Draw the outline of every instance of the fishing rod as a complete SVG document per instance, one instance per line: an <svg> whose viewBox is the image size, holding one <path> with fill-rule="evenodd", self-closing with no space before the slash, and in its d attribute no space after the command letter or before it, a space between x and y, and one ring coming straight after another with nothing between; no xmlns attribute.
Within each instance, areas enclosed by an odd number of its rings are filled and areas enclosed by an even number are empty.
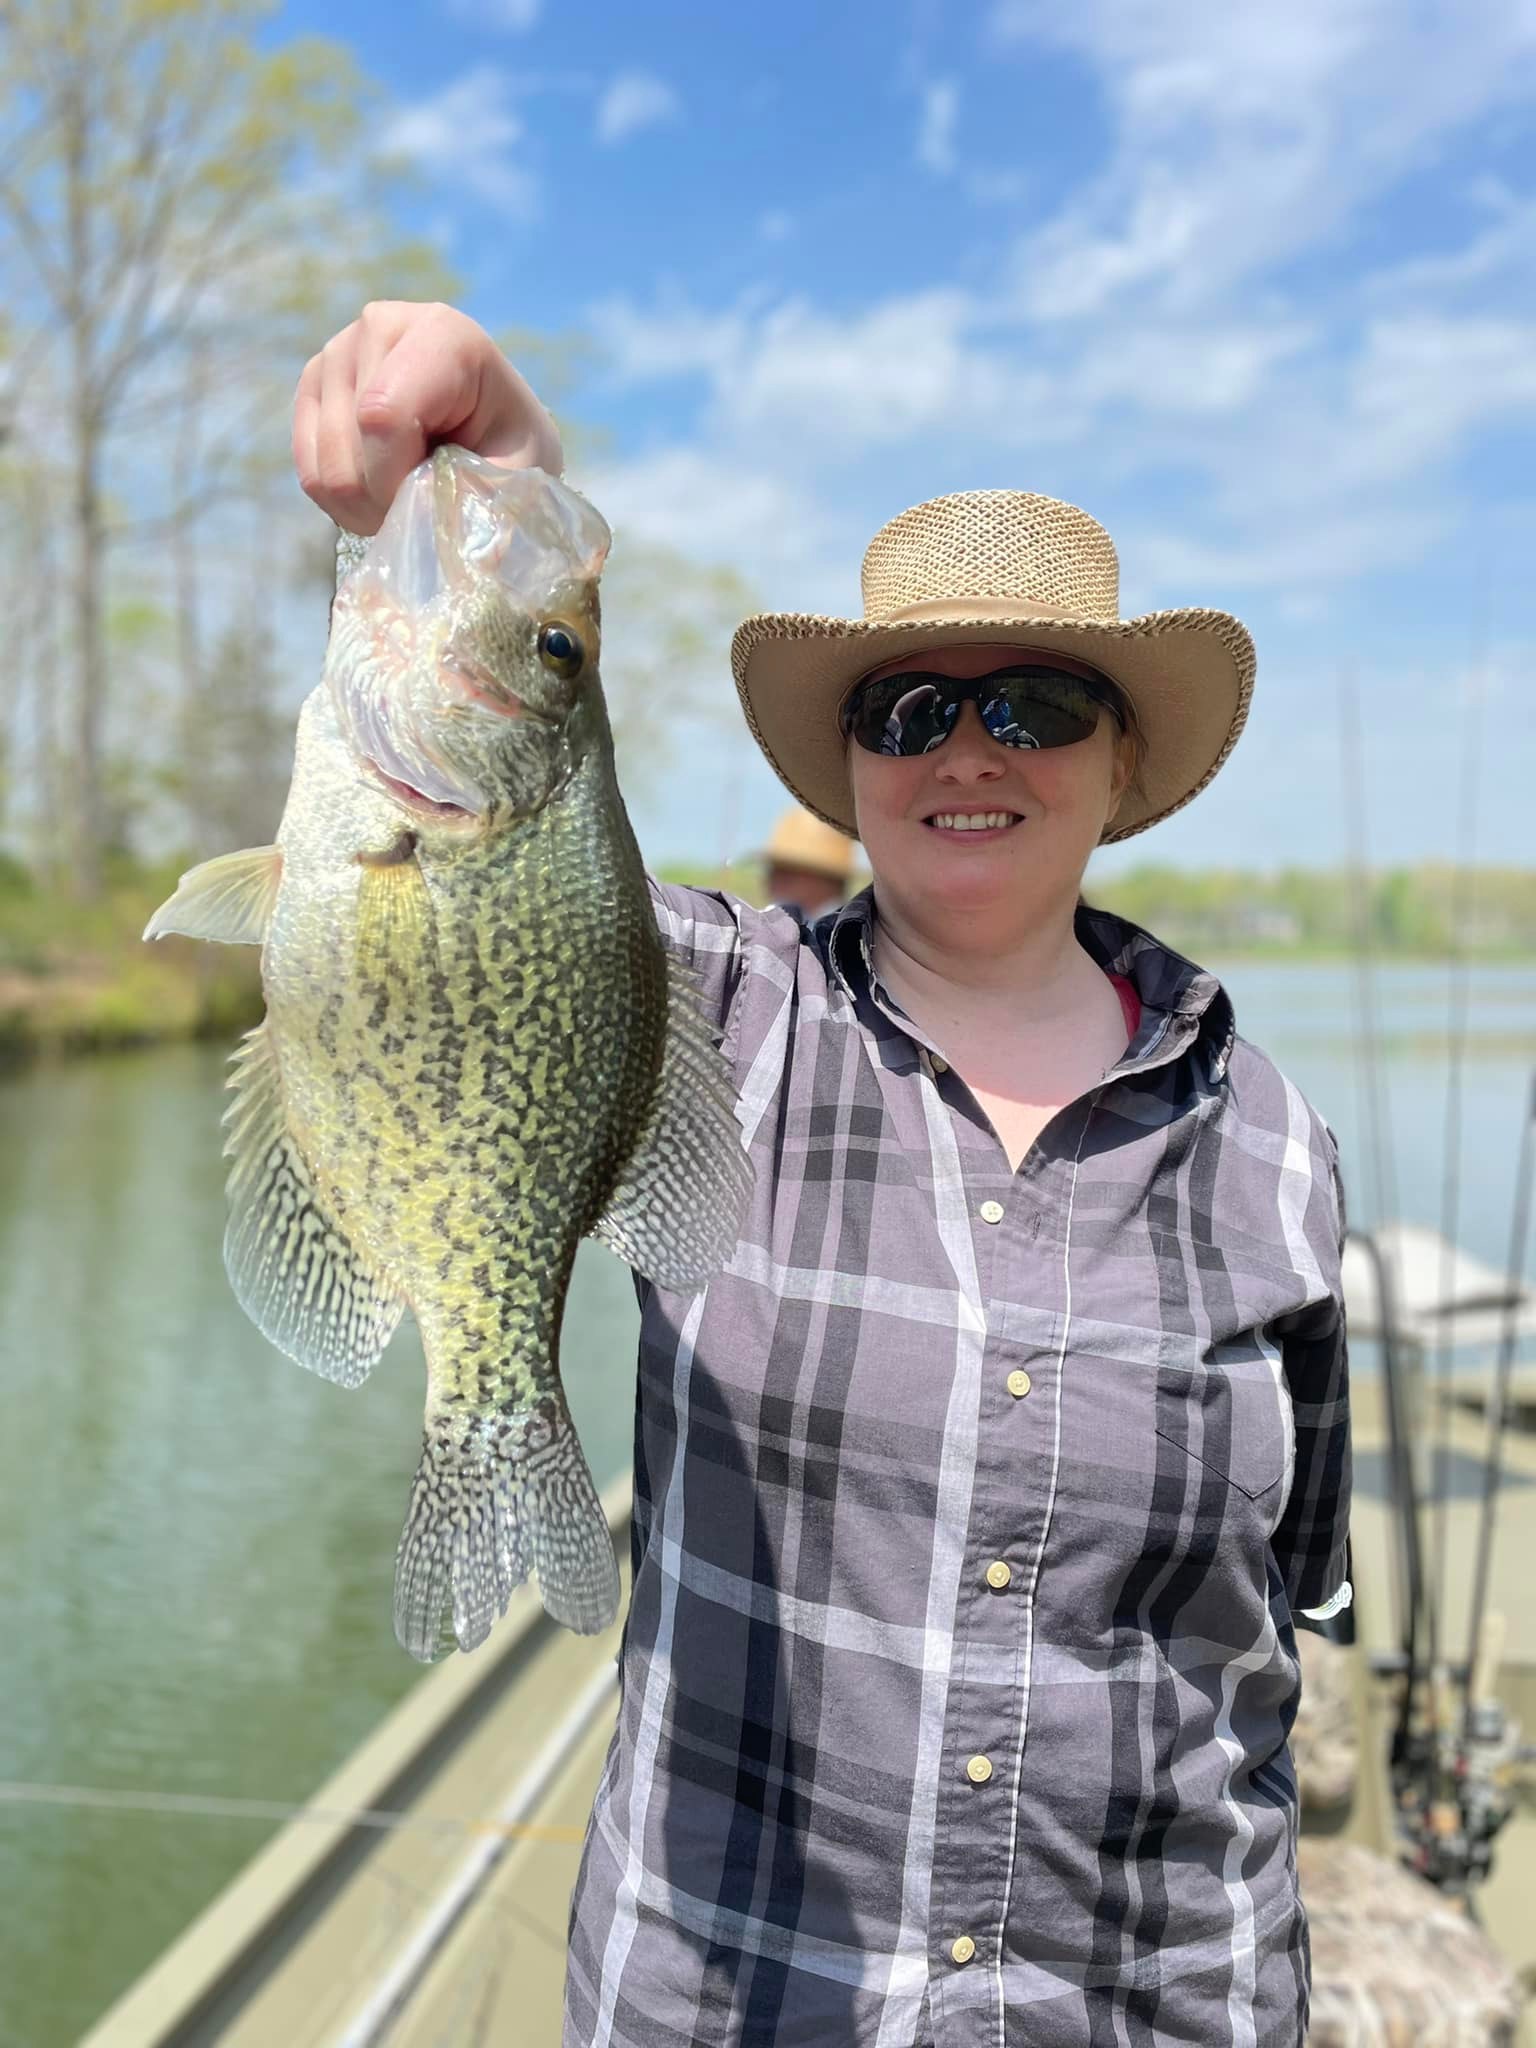
<svg viewBox="0 0 1536 2048"><path fill-rule="evenodd" d="M1522 1311L1529 1299L1525 1287L1536 1164L1536 1077L1535 1073L1522 1130L1497 1360L1487 1404L1488 1431L1470 1612L1461 1715L1452 1758L1452 1775L1460 1824L1459 1833L1468 1879L1487 1874L1493 1840L1511 1816L1513 1802L1507 1780L1509 1766L1524 1759L1518 1724L1511 1723L1495 1691L1499 1655L1486 1607L1498 1503L1502 1489L1503 1438L1508 1424L1512 1373Z"/></svg>
<svg viewBox="0 0 1536 2048"><path fill-rule="evenodd" d="M1391 1753L1394 1779L1402 1796L1425 1769L1419 1743L1420 1642L1434 1628L1421 1544L1420 1501L1413 1451L1408 1368L1400 1347L1395 1274L1377 1239L1366 1230L1348 1232L1364 1250L1376 1278L1381 1359L1388 1406L1390 1491L1399 1538L1394 1550L1402 1687ZM1386 1100L1376 988L1369 878L1368 820L1357 678L1351 668L1337 673L1340 757L1346 822L1347 863L1354 928L1358 1018L1356 1076L1363 1158L1367 1180L1367 1211L1380 1226L1397 1216L1397 1181L1390 1108Z"/></svg>
<svg viewBox="0 0 1536 2048"><path fill-rule="evenodd" d="M1488 1432L1465 1664L1443 1671L1405 1644L1402 1692L1392 1752L1394 1788L1412 1865L1420 1875L1462 1900L1475 1920L1474 1888L1490 1874L1494 1841L1514 1811L1513 1769L1536 1760L1536 1750L1521 1747L1521 1728L1509 1718L1495 1692L1502 1637L1501 1618L1488 1613L1487 1600L1512 1369L1522 1315L1531 1300L1524 1283L1536 1170L1536 1079L1523 1125L1511 1224L1507 1287L1501 1297L1502 1318L1496 1368L1488 1396ZM1461 1689L1461 1712L1448 1716L1444 1710L1444 1687Z"/></svg>
<svg viewBox="0 0 1536 2048"><path fill-rule="evenodd" d="M1416 1867L1440 1881L1444 1830L1437 1831L1440 1800L1440 1739L1438 1729L1438 1631L1435 1592L1426 1573L1421 1531L1422 1502L1414 1450L1415 1400L1422 1375L1415 1346L1412 1359L1405 1356L1392 1263L1369 1232L1354 1232L1373 1266L1377 1285L1382 1363L1388 1410L1390 1490L1398 1531L1399 1653L1384 1667L1401 1680L1389 1758L1398 1815ZM1341 670L1338 677L1341 761L1348 825L1349 871L1354 918L1359 1020L1357 1079L1363 1147L1374 1216L1382 1224L1398 1216L1398 1192L1392 1122L1386 1090L1376 992L1366 801L1358 690L1353 672Z"/></svg>
<svg viewBox="0 0 1536 2048"><path fill-rule="evenodd" d="M1376 1000L1368 865L1367 812L1357 683L1352 671L1340 671L1338 681L1341 762L1346 817L1349 822L1347 870L1351 884L1360 1025L1357 1071L1364 1156L1371 1175L1371 1199L1367 1206L1380 1224L1397 1214L1397 1184L1389 1105L1385 1101Z"/></svg>
<svg viewBox="0 0 1536 2048"><path fill-rule="evenodd" d="M1433 1621L1447 1606L1452 1357L1455 1340L1454 1264L1459 1240L1462 1150L1463 1084L1467 1044L1470 976L1466 939L1474 908L1476 835L1481 751L1481 680L1486 670L1486 590L1481 648L1474 670L1480 682L1470 693L1470 705L1464 721L1456 863L1453 872L1450 912L1447 1024L1447 1079L1442 1151L1442 1199L1439 1296L1442 1313L1435 1358L1436 1409L1433 1458L1434 1552L1430 1663L1438 1671L1441 1649Z"/></svg>
<svg viewBox="0 0 1536 2048"><path fill-rule="evenodd" d="M1483 1476L1483 1489L1468 1639L1467 1713L1472 1710L1471 1678L1481 1641L1498 1498L1502 1481L1502 1444L1508 1420L1509 1392L1521 1310L1528 1299L1524 1279L1529 1243L1533 1182L1536 1178L1536 1077L1533 1073L1531 1093L1522 1132L1509 1251L1508 1278L1494 1379L1488 1405L1489 1437Z"/></svg>
<svg viewBox="0 0 1536 2048"><path fill-rule="evenodd" d="M1399 1637L1398 1665L1404 1680L1400 1691L1389 1757L1394 1786L1400 1791L1423 1771L1416 1745L1416 1676L1421 1670L1419 1648L1425 1598L1425 1585L1420 1532L1420 1508L1404 1394L1405 1378L1400 1354L1395 1282L1391 1264L1373 1233L1351 1227L1345 1235L1366 1255L1375 1279L1388 1430L1388 1489L1398 1540L1392 1552Z"/></svg>

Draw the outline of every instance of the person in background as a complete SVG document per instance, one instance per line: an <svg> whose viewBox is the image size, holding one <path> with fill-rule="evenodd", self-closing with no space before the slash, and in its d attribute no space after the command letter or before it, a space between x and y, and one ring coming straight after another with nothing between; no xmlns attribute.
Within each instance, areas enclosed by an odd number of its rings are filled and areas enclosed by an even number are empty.
<svg viewBox="0 0 1536 2048"><path fill-rule="evenodd" d="M780 815L762 855L768 901L812 919L843 901L853 869L853 842L843 833L796 805Z"/></svg>

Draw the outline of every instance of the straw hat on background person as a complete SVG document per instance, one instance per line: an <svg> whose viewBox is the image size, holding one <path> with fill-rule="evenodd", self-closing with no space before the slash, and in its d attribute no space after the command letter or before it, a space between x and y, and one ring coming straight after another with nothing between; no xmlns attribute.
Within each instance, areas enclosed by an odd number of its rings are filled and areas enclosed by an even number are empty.
<svg viewBox="0 0 1536 2048"><path fill-rule="evenodd" d="M782 781L812 814L850 836L857 827L838 710L852 685L871 670L906 654L966 642L1019 642L1089 662L1118 686L1133 707L1143 742L1136 778L1103 836L1105 844L1141 832L1186 804L1215 776L1238 738L1248 711L1255 669L1254 645L1245 627L1228 613L1204 608L1167 609L1124 620L1118 616L1118 557L1108 533L1074 505L1033 493L984 489L941 496L905 511L878 530L863 559L861 619L785 613L753 615L738 627L732 643L732 670L749 727Z"/></svg>
<svg viewBox="0 0 1536 2048"><path fill-rule="evenodd" d="M792 905L811 916L843 899L855 866L852 838L796 805L780 815L759 857L765 867L767 892L771 901Z"/></svg>

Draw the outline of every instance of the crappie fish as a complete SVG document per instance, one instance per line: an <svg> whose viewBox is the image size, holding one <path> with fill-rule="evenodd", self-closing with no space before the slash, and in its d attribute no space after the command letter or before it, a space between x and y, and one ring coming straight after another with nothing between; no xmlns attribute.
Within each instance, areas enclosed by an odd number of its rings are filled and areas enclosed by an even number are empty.
<svg viewBox="0 0 1536 2048"><path fill-rule="evenodd" d="M611 536L595 509L557 480L442 446L409 476L362 560L337 587L323 678L300 712L294 776L276 844L220 857L190 871L145 931L261 944L266 1016L233 1057L225 1263L238 1300L268 1339L303 1365L348 1387L362 1382L408 1307L419 1325L429 1374L423 1446L397 1557L394 1626L417 1659L478 1644L531 1570L549 1613L581 1633L602 1629L616 1613L619 1585L611 1537L567 1405L556 1365L563 1306L578 1240L593 1232L659 1285L693 1292L731 1255L751 1181L726 1070L683 967L664 952L616 774L599 669L599 577Z"/></svg>

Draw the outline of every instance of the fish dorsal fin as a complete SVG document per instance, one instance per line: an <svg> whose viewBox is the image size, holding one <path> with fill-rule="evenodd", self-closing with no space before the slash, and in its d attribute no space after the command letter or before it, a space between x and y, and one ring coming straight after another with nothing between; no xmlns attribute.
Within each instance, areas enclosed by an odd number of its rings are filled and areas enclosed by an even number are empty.
<svg viewBox="0 0 1536 2048"><path fill-rule="evenodd" d="M250 1031L233 1057L225 1152L232 1161L227 1186L230 1209L224 1244L225 1265L238 1301L269 1341L311 1371L345 1386L360 1385L394 1332L405 1305L355 1248L331 1215L287 1126L278 1067L266 1022Z"/></svg>
<svg viewBox="0 0 1536 2048"><path fill-rule="evenodd" d="M172 897L153 914L142 936L148 941L174 932L193 938L230 943L263 944L276 900L282 869L282 854L277 846L270 845L224 854L202 863L183 874Z"/></svg>
<svg viewBox="0 0 1536 2048"><path fill-rule="evenodd" d="M754 1174L735 1115L729 1072L704 1015L695 981L687 965L669 953L669 1015L662 1065L650 1120L593 1234L654 1283L678 1292L694 1292L730 1258L738 1240Z"/></svg>

